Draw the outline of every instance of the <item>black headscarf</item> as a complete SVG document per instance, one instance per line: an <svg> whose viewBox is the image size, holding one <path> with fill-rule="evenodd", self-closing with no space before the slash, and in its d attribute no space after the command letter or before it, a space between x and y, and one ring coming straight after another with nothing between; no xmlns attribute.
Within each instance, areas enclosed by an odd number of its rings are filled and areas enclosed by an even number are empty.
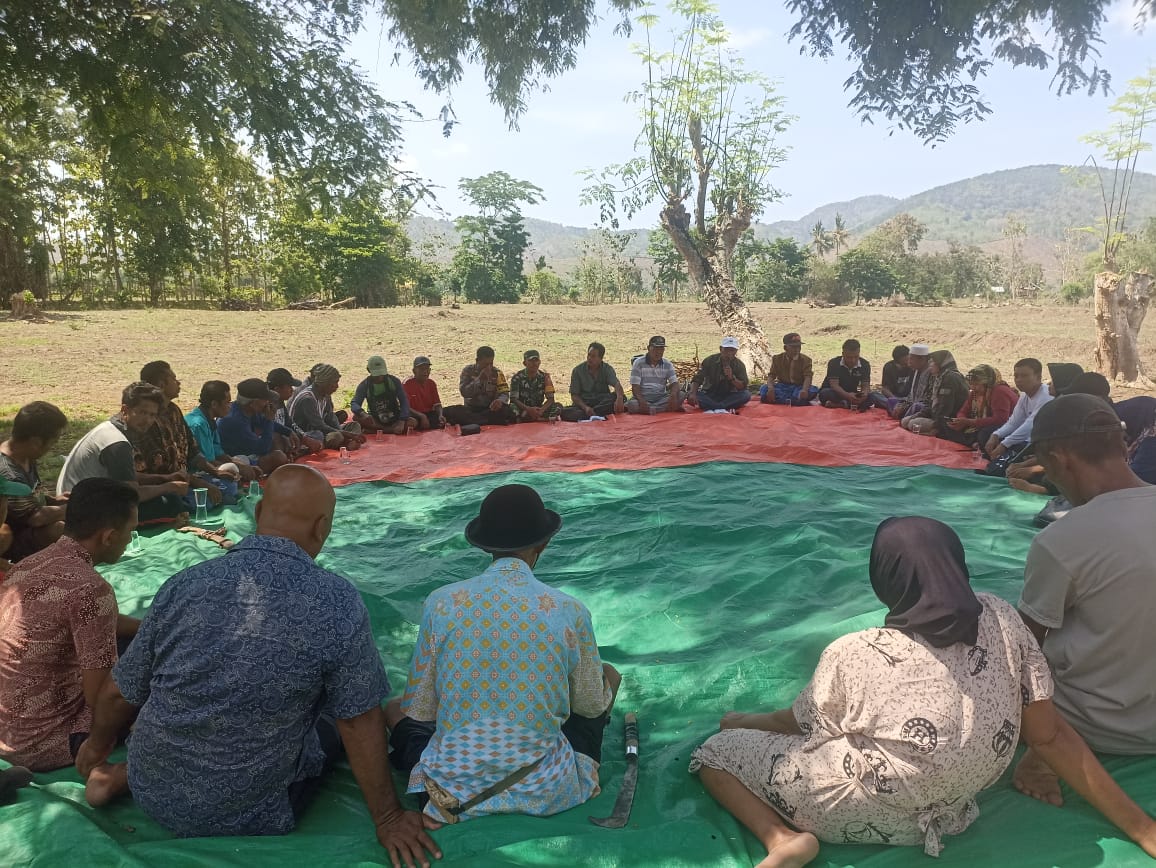
<svg viewBox="0 0 1156 868"><path fill-rule="evenodd" d="M971 589L963 546L955 532L943 522L923 517L900 517L884 520L877 529L870 556L870 579L876 595L889 609L884 625L903 632L924 637L932 646L943 648L958 642L976 643L982 606Z"/></svg>

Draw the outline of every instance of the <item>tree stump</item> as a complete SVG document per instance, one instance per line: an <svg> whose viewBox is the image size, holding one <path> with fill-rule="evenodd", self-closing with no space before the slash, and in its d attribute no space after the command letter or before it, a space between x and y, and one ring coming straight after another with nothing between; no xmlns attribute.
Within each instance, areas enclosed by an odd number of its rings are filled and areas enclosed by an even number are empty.
<svg viewBox="0 0 1156 868"><path fill-rule="evenodd" d="M34 299L29 299L24 292L19 291L11 294L10 298L11 316L12 319L26 319L39 320L44 316L36 304Z"/></svg>
<svg viewBox="0 0 1156 868"><path fill-rule="evenodd" d="M1152 286L1152 276L1142 272L1134 272L1126 276L1109 271L1096 274L1094 285L1094 305L1097 342L1095 357L1098 368L1109 380L1133 387L1151 389L1155 385L1145 374L1139 348L1139 334L1149 306Z"/></svg>

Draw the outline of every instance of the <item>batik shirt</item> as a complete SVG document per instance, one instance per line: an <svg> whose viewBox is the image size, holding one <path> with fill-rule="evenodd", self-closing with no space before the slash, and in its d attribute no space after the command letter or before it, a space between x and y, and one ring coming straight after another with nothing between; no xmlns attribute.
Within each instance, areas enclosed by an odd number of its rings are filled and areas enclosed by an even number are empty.
<svg viewBox="0 0 1156 868"><path fill-rule="evenodd" d="M577 600L538 581L523 560L502 557L480 576L438 589L427 598L402 708L411 719L436 722L436 731L410 776L409 792L425 791L427 777L463 802L540 758L543 762L522 780L461 815L462 819L497 813L551 815L583 803L598 792L597 762L573 750L560 728L571 714L597 718L608 708L613 696L606 684L588 610ZM430 804L425 813L438 819L437 808Z"/></svg>
<svg viewBox="0 0 1156 868"><path fill-rule="evenodd" d="M202 453L179 408L174 402L168 401L161 410L154 425L134 442L135 462L137 474L158 474L165 475L199 468Z"/></svg>
<svg viewBox="0 0 1156 868"><path fill-rule="evenodd" d="M487 408L496 399L508 404L510 388L502 371L491 365L483 371L477 364L467 366L462 370L459 381L459 387L466 406L480 409ZM480 375L480 383L475 381Z"/></svg>
<svg viewBox="0 0 1156 868"><path fill-rule="evenodd" d="M548 398L551 404L554 400L555 388L549 373L539 370L536 376L531 377L526 369L522 369L513 376L510 382L510 394L512 400L517 401L528 407L542 407Z"/></svg>
<svg viewBox="0 0 1156 868"><path fill-rule="evenodd" d="M287 790L292 783L321 774L324 758L314 726L320 714L347 720L377 707L390 690L361 596L348 581L319 567L290 539L251 535L225 554L177 573L160 588L135 638L111 674L126 701L141 708L128 746L128 778L135 802L163 827L180 836L284 834L295 827Z"/></svg>

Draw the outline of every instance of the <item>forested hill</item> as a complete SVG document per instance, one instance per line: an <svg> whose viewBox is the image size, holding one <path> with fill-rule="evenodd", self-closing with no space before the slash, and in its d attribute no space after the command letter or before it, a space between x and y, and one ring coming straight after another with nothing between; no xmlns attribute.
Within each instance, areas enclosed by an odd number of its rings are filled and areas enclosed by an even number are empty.
<svg viewBox="0 0 1156 868"><path fill-rule="evenodd" d="M790 237L808 244L815 223L821 221L829 230L840 213L855 242L883 222L900 213L909 213L927 226L924 246L935 247L951 242L984 246L1000 241L1009 217L1016 217L1026 225L1028 237L1025 252L1028 258L1051 259L1054 246L1064 240L1065 230L1094 225L1102 211L1099 186L1093 169L1066 170L1058 165L1039 165L991 173L937 187L903 199L882 195L872 195L822 206L798 220L755 225L758 238ZM559 271L569 271L583 254L583 243L598 231L530 219L525 222L531 237L531 258L543 255ZM1138 228L1147 217L1156 216L1156 174L1137 173L1131 197L1129 226ZM440 234L447 244L436 258L448 259L458 239L450 221L415 216L409 228L416 245ZM626 251L627 256L645 256L647 240L645 231L638 233ZM1093 235L1078 235L1075 243L1092 248L1096 243ZM1111 176L1105 172L1105 182L1110 190Z"/></svg>

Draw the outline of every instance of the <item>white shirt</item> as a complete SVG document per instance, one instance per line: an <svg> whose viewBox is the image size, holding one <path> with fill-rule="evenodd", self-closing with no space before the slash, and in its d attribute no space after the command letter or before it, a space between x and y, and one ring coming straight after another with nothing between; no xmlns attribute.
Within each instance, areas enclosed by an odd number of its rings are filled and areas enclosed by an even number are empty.
<svg viewBox="0 0 1156 868"><path fill-rule="evenodd" d="M1021 446L1030 443L1035 415L1042 406L1051 401L1053 397L1047 384L1041 383L1035 394L1030 396L1025 392L1021 392L1009 420L993 433L998 436L1005 447Z"/></svg>

